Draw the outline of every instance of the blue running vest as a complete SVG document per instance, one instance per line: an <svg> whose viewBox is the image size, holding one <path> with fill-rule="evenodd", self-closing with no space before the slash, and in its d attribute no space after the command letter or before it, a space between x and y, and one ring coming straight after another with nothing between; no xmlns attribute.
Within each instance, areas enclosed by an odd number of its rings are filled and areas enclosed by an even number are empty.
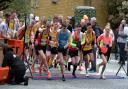
<svg viewBox="0 0 128 89"><path fill-rule="evenodd" d="M61 30L58 36L58 48L63 48L68 42L69 35L68 30L65 32L64 32Z"/></svg>

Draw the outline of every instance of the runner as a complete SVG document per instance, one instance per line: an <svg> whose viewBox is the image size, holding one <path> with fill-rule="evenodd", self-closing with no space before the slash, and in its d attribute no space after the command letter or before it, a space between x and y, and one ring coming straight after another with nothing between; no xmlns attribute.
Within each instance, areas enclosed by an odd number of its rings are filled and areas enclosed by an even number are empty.
<svg viewBox="0 0 128 89"><path fill-rule="evenodd" d="M70 32L66 27L66 22L63 22L62 24L62 28L59 32L58 37L58 55L61 68L62 78L63 81L65 81L64 72L64 62L67 61L67 50L68 44L70 33Z"/></svg>
<svg viewBox="0 0 128 89"><path fill-rule="evenodd" d="M35 39L35 45L36 53L38 56L39 54L42 60L39 71L41 75L42 69L42 67L44 63L44 67L45 67L48 74L48 77L46 78L50 79L51 77L51 73L48 67L48 66L45 54L46 50L46 47L42 45L42 38L41 37L43 36L41 36L43 32L46 28L38 28L40 29L36 32ZM44 38L43 37L43 39L44 39Z"/></svg>
<svg viewBox="0 0 128 89"><path fill-rule="evenodd" d="M112 43L112 37L109 35L110 29L109 27L105 27L105 33L100 35L97 39L97 41L99 49L99 54L101 55L102 61L99 65L98 63L96 70L97 68L97 72L99 72L99 67L103 65L102 70L100 76L101 79L105 79L105 77L103 75L104 72L106 67L107 61L106 57L107 55L108 48L111 47Z"/></svg>
<svg viewBox="0 0 128 89"><path fill-rule="evenodd" d="M93 45L96 46L96 40L95 33L92 28L91 23L88 23L87 26L87 31L85 31L84 36L85 34L85 38L83 38L83 43L82 41L83 49L83 57L85 62L86 76L90 76L88 75L88 71L87 68L89 67L89 63L93 61L94 57L93 59L93 53L92 48L93 50Z"/></svg>
<svg viewBox="0 0 128 89"><path fill-rule="evenodd" d="M52 22L52 28L51 26L49 37L50 35L49 43L50 45L48 49L50 49L49 56L50 54L50 59L48 59L48 61L49 67L54 66L52 64L55 57L58 53L57 46L58 48L58 22L54 22L53 24Z"/></svg>
<svg viewBox="0 0 128 89"><path fill-rule="evenodd" d="M70 72L70 65L73 64L73 70L72 74L75 79L77 77L75 73L75 71L76 71L79 59L78 56L78 50L79 50L81 45L80 40L81 42L80 37L81 27L78 25L76 25L75 30L76 31L72 33L70 37L69 50L69 54L71 58L72 61L68 64L68 69Z"/></svg>

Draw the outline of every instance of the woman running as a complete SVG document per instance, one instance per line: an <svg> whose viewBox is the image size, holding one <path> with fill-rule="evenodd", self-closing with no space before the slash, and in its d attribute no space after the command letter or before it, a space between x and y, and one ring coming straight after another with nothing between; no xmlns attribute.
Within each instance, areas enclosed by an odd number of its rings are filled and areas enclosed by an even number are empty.
<svg viewBox="0 0 128 89"><path fill-rule="evenodd" d="M103 66L102 69L100 76L101 79L105 79L105 77L103 75L104 72L106 67L107 61L106 57L107 55L108 48L112 46L112 36L108 35L110 34L109 31L110 33L110 28L106 26L105 29L105 33L100 35L97 39L97 41L99 49L99 54L101 55L102 61L99 65L98 63L96 70L97 68L97 72L99 72L99 67L102 66Z"/></svg>
<svg viewBox="0 0 128 89"><path fill-rule="evenodd" d="M41 56L40 56L42 60L41 60L42 61L40 65L39 72L40 72L40 75L42 71L42 68L44 64L45 69L47 72L48 73L48 77L47 78L50 79L51 78L51 73L49 69L48 64L46 58L45 52L46 52L46 46L44 45L44 40L45 38L43 38L45 33L44 32L45 32L46 28L39 28L39 30L37 32L35 36L35 49L36 49L36 54ZM46 37L47 37L47 36ZM46 39L47 39L47 38Z"/></svg>

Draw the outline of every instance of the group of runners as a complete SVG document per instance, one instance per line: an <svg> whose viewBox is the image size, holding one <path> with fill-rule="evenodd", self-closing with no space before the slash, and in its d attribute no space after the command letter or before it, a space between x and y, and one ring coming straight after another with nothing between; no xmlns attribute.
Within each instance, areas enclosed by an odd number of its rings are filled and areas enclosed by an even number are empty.
<svg viewBox="0 0 128 89"><path fill-rule="evenodd" d="M30 14L27 25L27 29L25 35L25 54L26 54L28 58L33 58L32 69L33 72L35 72L35 60L40 59L39 74L41 74L43 70L47 72L47 77L49 80L52 76L52 72L51 74L50 67L52 66L56 67L58 65L60 66L62 77L62 81L65 81L65 69L66 69L71 72L71 65L73 65L72 74L73 78L77 78L76 71L78 67L78 65L81 70L81 66L84 62L86 76L90 76L88 74L88 69L95 71L93 72L98 72L100 66L103 66L100 75L101 80L106 78L103 75L105 68L106 68L107 60L106 56L108 55L108 51L112 46L113 37L110 33L111 29L109 23L105 26L103 33L96 23L96 18L94 17L90 18L89 19L87 15L84 15L80 22L80 24L75 24L75 18L73 17L68 17L65 19L61 16L59 16L55 15L51 21L46 18L47 17L42 17L41 20L38 16L34 16L33 14ZM93 50L97 48L99 49L99 53L101 56L102 61L101 63L96 65L96 50ZM20 34L18 30L22 30L26 26L24 25L20 26L19 24L19 27L15 30L13 34L17 35ZM10 24L12 28L18 26L17 23L15 24L11 23L13 24ZM1 29L1 33L2 35L6 32L2 31L3 30L7 30L5 31L9 30L5 28ZM15 22L18 22L18 18L17 20L15 13L12 14L15 15L14 23ZM7 38L7 35L3 37Z"/></svg>

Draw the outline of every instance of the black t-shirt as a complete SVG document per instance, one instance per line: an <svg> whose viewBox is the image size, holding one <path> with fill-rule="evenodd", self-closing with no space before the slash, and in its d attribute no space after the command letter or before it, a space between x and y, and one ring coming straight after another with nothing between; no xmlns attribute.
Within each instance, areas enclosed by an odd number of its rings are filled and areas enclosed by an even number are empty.
<svg viewBox="0 0 128 89"><path fill-rule="evenodd" d="M98 25L93 25L95 26L92 26L94 33L95 31L96 38L98 38L103 32Z"/></svg>
<svg viewBox="0 0 128 89"><path fill-rule="evenodd" d="M82 27L81 32L83 32L84 33L87 29L86 25Z"/></svg>
<svg viewBox="0 0 128 89"><path fill-rule="evenodd" d="M68 24L67 28L72 34L72 30L75 28L73 26L69 25Z"/></svg>
<svg viewBox="0 0 128 89"><path fill-rule="evenodd" d="M14 57L13 52L11 51L10 51L6 52L6 54L4 55L3 64L2 62L2 67L4 67L8 66L12 69L19 70L25 70L26 68L24 62L19 58L21 57L16 56L18 57Z"/></svg>

